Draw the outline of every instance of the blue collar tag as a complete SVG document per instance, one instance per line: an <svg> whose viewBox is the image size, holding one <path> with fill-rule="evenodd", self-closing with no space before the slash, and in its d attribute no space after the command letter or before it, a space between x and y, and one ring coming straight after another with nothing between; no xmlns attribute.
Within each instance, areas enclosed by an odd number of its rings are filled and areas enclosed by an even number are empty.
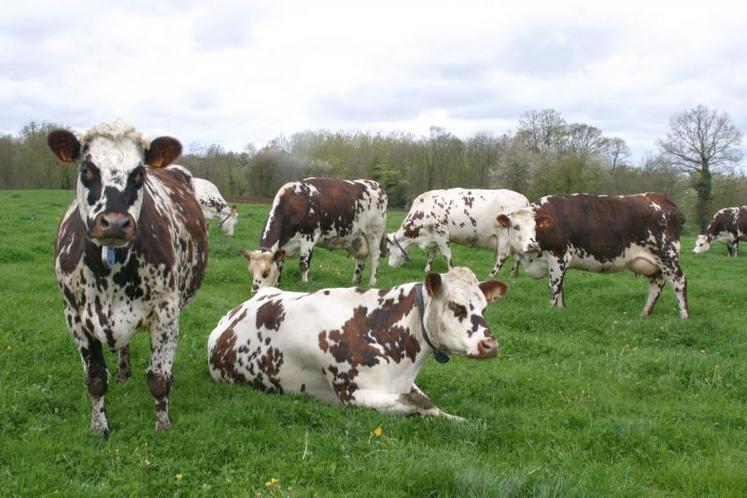
<svg viewBox="0 0 747 498"><path fill-rule="evenodd" d="M114 265L116 258L116 253L114 248L105 245L102 249L102 263L106 266L110 268Z"/></svg>

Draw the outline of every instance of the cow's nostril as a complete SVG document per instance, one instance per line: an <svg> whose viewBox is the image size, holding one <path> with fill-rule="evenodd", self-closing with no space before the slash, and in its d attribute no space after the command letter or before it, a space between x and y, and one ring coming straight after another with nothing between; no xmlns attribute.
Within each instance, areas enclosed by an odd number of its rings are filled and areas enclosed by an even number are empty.
<svg viewBox="0 0 747 498"><path fill-rule="evenodd" d="M106 218L106 217L101 216L101 225L104 227L109 227L110 224Z"/></svg>
<svg viewBox="0 0 747 498"><path fill-rule="evenodd" d="M128 228L130 225L130 220L128 219L126 219L122 225L123 228Z"/></svg>

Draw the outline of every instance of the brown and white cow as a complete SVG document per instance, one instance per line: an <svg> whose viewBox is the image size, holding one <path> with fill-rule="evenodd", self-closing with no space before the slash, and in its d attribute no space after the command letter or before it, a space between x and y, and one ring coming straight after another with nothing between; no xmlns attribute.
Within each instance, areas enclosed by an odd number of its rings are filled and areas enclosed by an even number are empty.
<svg viewBox="0 0 747 498"><path fill-rule="evenodd" d="M353 281L356 285L360 283L365 264L366 257L370 255L371 263L370 286L375 285L377 279L378 263L385 230L387 202L386 193L377 182L370 180L344 180L332 178L308 178L303 180L285 184L280 188L275 197L256 251L242 251L253 279L252 291L267 286L277 286L284 259L297 251L301 254L299 264L303 282L308 282L308 271L315 246L331 249L344 249L357 260Z"/></svg>
<svg viewBox="0 0 747 498"><path fill-rule="evenodd" d="M686 280L679 263L680 243L679 239L683 219L676 206L666 194L646 193L636 195L614 196L600 196L584 194L546 196L525 209L498 218L514 250L522 252L525 269L531 277L540 278L549 273L551 301L554 306L565 307L563 284L566 270L572 268L601 273L619 272L627 269L647 277L650 281L648 299L642 313L644 317L650 314L666 282L670 282L678 299L681 318L686 319L688 315Z"/></svg>
<svg viewBox="0 0 747 498"><path fill-rule="evenodd" d="M202 209L203 215L207 224L216 217L219 221L219 226L226 236L233 237L238 216L237 208L235 204L230 206L220 193L216 185L209 181L201 178L193 177L192 183L195 195Z"/></svg>
<svg viewBox="0 0 747 498"><path fill-rule="evenodd" d="M511 246L503 238L503 232L496 221L496 217L501 214L506 214L529 205L528 199L521 194L507 189L489 190L453 188L428 191L419 195L413 202L410 210L397 231L387 236L387 241L389 248L389 265L393 267L402 266L409 258L408 250L411 245L417 245L428 252L428 258L424 272L430 272L436 251L440 250L446 261L448 268L452 268L452 258L450 242L471 247L484 247L496 250L496 262L491 272L492 277L497 274L511 253ZM516 257L511 275L516 276L519 262Z"/></svg>
<svg viewBox="0 0 747 498"><path fill-rule="evenodd" d="M156 429L168 429L171 424L169 416L169 395L179 327L180 311L195 294L202 282L207 259L205 223L191 186L191 178L184 169L165 167L181 153L181 143L169 136L149 141L133 128L118 121L96 126L78 138L69 131L59 130L48 134L48 145L62 162L80 164L76 198L68 208L58 228L55 251L55 272L63 296L65 316L70 333L79 351L92 404L91 429L105 435L110 430L103 404L109 377L103 353L104 348L119 351L118 380L125 381L131 374L128 347L131 338L140 328L147 327L150 332L151 353L146 380L155 401L157 416Z"/></svg>
<svg viewBox="0 0 747 498"><path fill-rule="evenodd" d="M747 240L747 206L735 207L723 208L715 213L712 220L704 233L698 236L693 251L695 253L701 253L709 251L714 240L717 240L726 244L730 256L734 257L738 257L739 240Z"/></svg>
<svg viewBox="0 0 747 498"><path fill-rule="evenodd" d="M208 338L208 362L213 379L242 384L271 393L304 393L321 400L337 404L365 406L380 410L408 414L451 416L438 409L415 384L416 376L431 353L436 353L438 362L448 361L447 353L465 355L472 358L490 358L496 356L499 347L483 316L487 303L506 294L507 284L493 280L479 283L469 268L454 268L445 274L429 273L424 281L404 284L388 289L332 288L309 293L289 292L267 287L223 317Z"/></svg>

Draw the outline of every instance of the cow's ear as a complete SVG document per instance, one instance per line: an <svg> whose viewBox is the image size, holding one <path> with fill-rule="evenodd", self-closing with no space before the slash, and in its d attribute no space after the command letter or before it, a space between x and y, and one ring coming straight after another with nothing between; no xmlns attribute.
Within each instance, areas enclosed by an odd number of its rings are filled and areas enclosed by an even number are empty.
<svg viewBox="0 0 747 498"><path fill-rule="evenodd" d="M250 261L251 261L254 255L254 253L255 252L244 249L241 252L244 258Z"/></svg>
<svg viewBox="0 0 747 498"><path fill-rule="evenodd" d="M485 296L486 299L489 303L495 300L502 298L507 292L508 287L506 283L502 281L492 280L488 280L479 283L479 286Z"/></svg>
<svg viewBox="0 0 747 498"><path fill-rule="evenodd" d="M280 262L284 261L285 257L285 253L286 254L284 250L277 250L273 255L272 261L275 262Z"/></svg>
<svg viewBox="0 0 747 498"><path fill-rule="evenodd" d="M553 221L551 217L542 215L544 216L540 216L535 219L536 228L539 229L543 229L551 227L553 225Z"/></svg>
<svg viewBox="0 0 747 498"><path fill-rule="evenodd" d="M165 137L159 137L152 141L145 155L146 163L152 167L157 168L161 168L169 165L181 155L182 147L179 141L171 137L163 136Z"/></svg>
<svg viewBox="0 0 747 498"><path fill-rule="evenodd" d="M436 295L440 290L442 286L442 280L440 274L431 272L433 273L427 273L424 284L428 295L432 297Z"/></svg>
<svg viewBox="0 0 747 498"><path fill-rule="evenodd" d="M504 228L508 228L510 225L510 218L504 214L500 214L496 219L497 223Z"/></svg>
<svg viewBox="0 0 747 498"><path fill-rule="evenodd" d="M80 151L80 143L73 133L67 130L56 130L49 133L47 140L48 145L54 154L63 162L68 163L75 161L79 157Z"/></svg>

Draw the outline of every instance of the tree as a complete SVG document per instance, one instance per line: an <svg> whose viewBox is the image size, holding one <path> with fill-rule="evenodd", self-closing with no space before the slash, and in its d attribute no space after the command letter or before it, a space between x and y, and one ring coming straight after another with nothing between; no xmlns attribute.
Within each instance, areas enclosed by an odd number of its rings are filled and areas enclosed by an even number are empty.
<svg viewBox="0 0 747 498"><path fill-rule="evenodd" d="M696 221L702 231L706 229L711 217L712 181L713 170L739 161L742 156L739 146L741 142L741 134L731 122L727 114L713 111L702 105L673 116L669 124L670 130L665 139L657 140L657 145L679 170L690 175L697 196L696 209Z"/></svg>
<svg viewBox="0 0 747 498"><path fill-rule="evenodd" d="M546 151L550 150L557 151L561 148L565 138L567 130L567 126L565 121L559 112L553 109L545 109L543 110L534 110L526 112L519 120L519 126L517 134L525 138L531 149L535 151Z"/></svg>

